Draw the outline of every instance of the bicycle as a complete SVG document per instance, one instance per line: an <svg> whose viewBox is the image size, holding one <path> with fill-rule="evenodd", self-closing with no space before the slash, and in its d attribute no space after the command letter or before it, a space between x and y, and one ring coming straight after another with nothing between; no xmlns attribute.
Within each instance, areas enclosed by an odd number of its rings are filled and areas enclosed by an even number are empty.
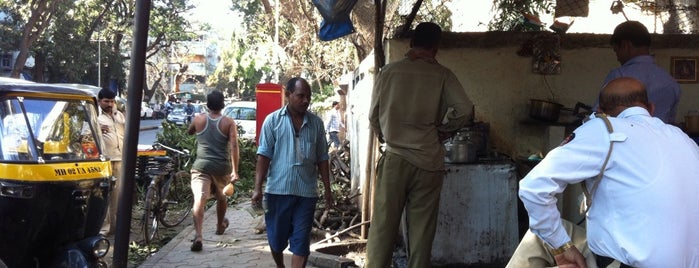
<svg viewBox="0 0 699 268"><path fill-rule="evenodd" d="M167 146L160 143L155 143L153 152L161 152L159 156L152 157L151 165L157 165L157 168L149 167L147 172L151 179L146 191L144 198L143 232L145 243L149 244L156 236L159 224L169 228L177 226L185 220L192 210L193 200L192 192L190 186L190 173L180 169L186 166L190 160L190 154L186 151L181 151ZM163 148L170 152L174 153L174 157L165 156L165 151L159 149Z"/></svg>

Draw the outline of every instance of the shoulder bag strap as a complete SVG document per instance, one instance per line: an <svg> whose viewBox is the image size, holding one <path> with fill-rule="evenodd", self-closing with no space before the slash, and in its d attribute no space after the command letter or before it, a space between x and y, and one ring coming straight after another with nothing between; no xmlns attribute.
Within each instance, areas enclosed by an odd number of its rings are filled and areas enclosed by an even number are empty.
<svg viewBox="0 0 699 268"><path fill-rule="evenodd" d="M602 178L607 164L610 158L613 147L614 142L610 140L609 149L604 162L599 173L593 183L593 184L589 191L584 180L582 183L582 189L585 196L585 200L586 204L585 213L590 209L592 202L593 194L598 186ZM613 128L611 123L607 117L607 115L603 113L595 113L595 117L600 118L603 120L607 128L609 134L613 133Z"/></svg>

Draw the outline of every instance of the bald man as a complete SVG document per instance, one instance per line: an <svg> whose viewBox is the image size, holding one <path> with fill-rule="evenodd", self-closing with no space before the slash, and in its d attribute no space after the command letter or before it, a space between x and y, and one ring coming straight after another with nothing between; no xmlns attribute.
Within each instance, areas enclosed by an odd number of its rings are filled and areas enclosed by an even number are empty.
<svg viewBox="0 0 699 268"><path fill-rule="evenodd" d="M699 262L699 231L696 227L696 217L699 213L699 207L686 205L699 203L699 181L696 177L699 172L699 147L679 129L651 116L654 108L648 101L646 90L641 82L633 78L622 77L610 81L601 92L598 112L606 113L608 117L599 114L575 130L562 145L552 150L520 183L519 195L529 214L530 231L541 240L559 267L588 267L588 264L564 227L556 203L556 194L563 192L567 185L585 181L588 192L587 232L586 236L589 249L594 257L594 266L605 267L612 262L619 262L621 267L695 267ZM533 258L522 257L523 252L516 252L508 267L536 267L527 262Z"/></svg>

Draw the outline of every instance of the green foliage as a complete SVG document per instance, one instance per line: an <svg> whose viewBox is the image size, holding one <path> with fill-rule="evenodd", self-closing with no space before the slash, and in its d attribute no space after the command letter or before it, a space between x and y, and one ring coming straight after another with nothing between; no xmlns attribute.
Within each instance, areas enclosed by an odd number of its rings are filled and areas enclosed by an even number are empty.
<svg viewBox="0 0 699 268"><path fill-rule="evenodd" d="M323 88L312 88L313 94L311 97L311 103L318 103L322 102L328 98L334 96L335 92L334 93L335 87L331 84L323 84Z"/></svg>
<svg viewBox="0 0 699 268"><path fill-rule="evenodd" d="M10 2L0 1L0 12L7 16L4 20L0 20L0 51L10 51L14 50L19 46L19 42L21 37L22 30L24 22L22 21L21 14L18 13L16 9L14 9Z"/></svg>
<svg viewBox="0 0 699 268"><path fill-rule="evenodd" d="M111 0L89 0L75 1L41 0L56 5L42 11L38 16L50 19L40 25L46 28L37 40L27 45L28 52L36 59L37 72L44 72L36 75L36 79L43 79L49 82L62 82L106 85L109 80L116 80L119 88L125 88L131 40L135 10L131 1ZM193 7L188 0L154 0L152 5L150 19L147 57L149 58L166 48L175 41L190 39L194 36L189 23L183 15ZM9 19L0 21L0 51L10 51L19 50L22 29L35 26L27 25L34 1L30 5L26 0L0 1L0 13L7 14ZM97 81L98 77L102 79L101 84ZM102 68L97 68L100 61Z"/></svg>
<svg viewBox="0 0 699 268"><path fill-rule="evenodd" d="M551 12L554 6L552 1L544 0L493 0L493 10L497 12L496 16L488 25L489 31L528 31L533 29L524 26L522 16L525 12L526 13L538 16L543 13L547 14Z"/></svg>
<svg viewBox="0 0 699 268"><path fill-rule="evenodd" d="M156 139L158 142L170 147L172 147L181 150L189 150L191 159L196 159L196 136L187 134L187 126L179 126L173 123L163 121L162 126L162 131L156 134ZM193 161L189 161L188 165L183 169L189 171L191 167ZM171 152L167 153L172 156Z"/></svg>
<svg viewBox="0 0 699 268"><path fill-rule="evenodd" d="M275 20L275 5L270 6L270 10L266 10L260 0L242 0L233 2L232 10L242 13L245 30L242 34L235 35L233 45L237 51L228 56L232 58L242 55L237 61L237 69L232 69L229 81L241 81L241 76L248 80L243 83L239 83L237 89L242 99L253 95L254 89L249 83L258 83L260 78L265 81L276 80L283 85L290 77L301 76L307 79L311 85L313 95L315 100L322 100L332 95L339 77L354 69L357 63L355 47L349 37L326 42L319 40L317 36L318 26L322 18L316 9L311 5L304 2L280 1L279 19ZM253 73L248 66L256 66Z"/></svg>
<svg viewBox="0 0 699 268"><path fill-rule="evenodd" d="M235 34L232 37L231 46L224 49L221 61L214 73L208 80L208 84L230 96L234 96L242 100L255 100L255 85L260 82L265 74L272 74L267 54L259 50L260 48L253 45L248 45L248 41L244 40L242 36Z"/></svg>
<svg viewBox="0 0 699 268"><path fill-rule="evenodd" d="M256 162L257 154L257 147L254 140L243 139L239 139L239 148L240 158L238 172L240 178L236 183L236 198L242 196L249 197L251 192L254 188Z"/></svg>

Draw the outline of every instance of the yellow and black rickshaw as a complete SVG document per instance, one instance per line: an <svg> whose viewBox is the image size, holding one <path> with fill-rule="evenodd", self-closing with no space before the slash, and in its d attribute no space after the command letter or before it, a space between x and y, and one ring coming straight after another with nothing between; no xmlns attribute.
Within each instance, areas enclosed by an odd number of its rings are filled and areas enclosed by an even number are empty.
<svg viewBox="0 0 699 268"><path fill-rule="evenodd" d="M76 86L44 84L12 79L0 79L0 266L15 267L107 267L101 259L109 249L109 243L99 232L106 213L111 176L109 160L102 153L101 138L97 121L98 107L95 93Z"/></svg>

